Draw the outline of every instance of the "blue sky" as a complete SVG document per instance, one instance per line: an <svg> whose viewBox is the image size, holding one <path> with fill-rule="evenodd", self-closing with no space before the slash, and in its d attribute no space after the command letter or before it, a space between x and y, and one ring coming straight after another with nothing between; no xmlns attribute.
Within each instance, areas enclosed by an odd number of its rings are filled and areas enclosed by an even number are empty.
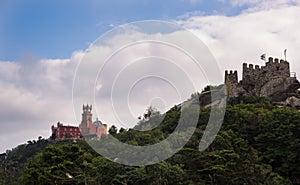
<svg viewBox="0 0 300 185"><path fill-rule="evenodd" d="M14 0L1 2L0 11L0 60L5 61L15 61L27 55L32 55L38 58L69 58L74 50L85 50L89 44L106 31L110 30L113 26L129 22L153 19L162 20L170 20L175 19L189 12L199 12L207 15L216 14L234 15L239 13L244 7L233 7L227 3L222 3L215 1L209 1L167 0L163 1L157 0L94 0L90 1L78 0L73 1L59 0L47 0L43 1L37 0Z"/></svg>

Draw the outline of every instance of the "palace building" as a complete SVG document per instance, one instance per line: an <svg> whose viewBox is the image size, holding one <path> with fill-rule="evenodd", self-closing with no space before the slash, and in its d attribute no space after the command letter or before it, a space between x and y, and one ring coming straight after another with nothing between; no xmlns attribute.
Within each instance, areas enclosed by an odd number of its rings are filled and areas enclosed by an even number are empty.
<svg viewBox="0 0 300 185"><path fill-rule="evenodd" d="M72 126L68 126L61 124L63 123L58 122L56 128L53 124L51 128L52 130L52 134L50 138L52 140L59 140L75 138L76 139L82 138L81 132L80 131L78 127Z"/></svg>
<svg viewBox="0 0 300 185"><path fill-rule="evenodd" d="M68 126L61 124L63 123L58 122L56 128L53 124L51 128L52 130L52 134L50 138L50 140L54 140L75 139L83 138L94 139L99 139L102 137L107 135L107 131L108 127L107 124L103 124L98 118L93 123L92 118L92 105L83 105L83 110L81 123L80 123L79 127L73 126Z"/></svg>

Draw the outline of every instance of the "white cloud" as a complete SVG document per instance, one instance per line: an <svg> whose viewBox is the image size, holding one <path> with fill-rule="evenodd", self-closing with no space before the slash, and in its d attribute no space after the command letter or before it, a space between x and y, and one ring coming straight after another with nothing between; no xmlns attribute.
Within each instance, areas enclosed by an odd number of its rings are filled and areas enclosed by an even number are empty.
<svg viewBox="0 0 300 185"><path fill-rule="evenodd" d="M265 65L258 57L263 53L267 53L267 55L282 58L284 49L288 49L287 59L290 61L292 71L300 72L300 66L297 61L299 60L300 56L298 49L300 46L300 37L298 33L300 32L300 26L298 18L300 15L300 7L293 6L270 10L265 10L249 13L243 13L243 14L231 17L225 16L193 16L184 21L180 21L179 23L191 30L205 42L217 59L222 69L238 69L241 73L241 64L245 61L261 65Z"/></svg>
<svg viewBox="0 0 300 185"><path fill-rule="evenodd" d="M263 10L268 10L284 8L286 7L298 5L300 4L300 1L298 0L229 0L228 2L234 7L239 7L246 6L250 7L245 11L250 12L251 12Z"/></svg>
<svg viewBox="0 0 300 185"><path fill-rule="evenodd" d="M13 62L6 62L4 61L0 63L0 78L7 81L14 81L19 77L17 76L20 66Z"/></svg>
<svg viewBox="0 0 300 185"><path fill-rule="evenodd" d="M271 5L279 7L285 6L298 4L299 2L299 0L229 0L230 3L234 6L252 5L267 4L271 6Z"/></svg>
<svg viewBox="0 0 300 185"><path fill-rule="evenodd" d="M77 99L79 103L76 106L78 107L87 101L91 102L93 97L92 90L89 90L90 87L101 88L97 93L96 100L99 117L102 121L119 126L127 127L136 125L137 117L143 114L151 99L161 98L165 100L165 107L169 108L185 100L194 92L201 89L203 85L209 83L206 77L210 75L202 73L197 65L185 54L172 46L163 44L163 42L170 43L176 43L183 48L190 48L186 52L200 53L207 51L196 41L196 37L190 38L192 34L180 31L162 34L162 33L149 34L139 32L136 27L129 25L122 34L117 33L116 35L111 34L108 40L99 41L89 49L83 61L80 65L80 69L77 73L76 81L77 83L77 76L79 85L75 87L76 91L74 96L83 97ZM96 85L94 83L98 69L103 66ZM196 86L193 90L188 84L193 80L198 82L194 82ZM201 60L207 59L209 55L200 55ZM152 78L150 82L142 79L148 76ZM177 97L176 88L180 90L181 97ZM123 48L111 56L113 51L120 48ZM80 109L76 114L80 120ZM114 111L118 114L119 121L114 114ZM164 78L170 82L162 82ZM151 42L156 40L162 43ZM146 42L134 42L137 40ZM210 66L201 66L205 68ZM90 92L90 95L84 94ZM125 124L120 126L121 122ZM109 61L105 60L110 57ZM214 79L217 75L213 75ZM80 91L84 89L87 91ZM175 90L172 86L175 86ZM132 101L128 100L135 99Z"/></svg>
<svg viewBox="0 0 300 185"><path fill-rule="evenodd" d="M0 123L1 127L0 132L1 135L0 140L1 145L0 150L4 150L14 147L18 144L23 143L31 139L36 139L40 135L46 138L50 136L51 132L50 128L52 124L56 124L56 122L61 121L67 124L76 124L73 114L72 97L71 98L73 76L75 68L84 52L75 52L70 59L54 59L30 60L33 58L27 58L17 62L0 62L0 103L2 107L0 111L1 122Z"/></svg>

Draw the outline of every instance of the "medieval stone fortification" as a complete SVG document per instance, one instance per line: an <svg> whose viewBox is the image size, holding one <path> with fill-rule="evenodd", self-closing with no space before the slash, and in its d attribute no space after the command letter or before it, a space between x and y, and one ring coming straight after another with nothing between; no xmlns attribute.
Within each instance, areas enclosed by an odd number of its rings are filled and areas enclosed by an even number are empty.
<svg viewBox="0 0 300 185"><path fill-rule="evenodd" d="M296 77L295 73L291 73L290 70L289 62L281 59L275 58L270 57L264 66L260 66L251 64L243 63L242 76L242 80L238 82L238 76L237 71L225 71L225 82L227 89L229 97L250 96L260 96L269 98L275 102L279 102L286 101L288 97L294 96L298 97L296 91L300 88L300 84Z"/></svg>

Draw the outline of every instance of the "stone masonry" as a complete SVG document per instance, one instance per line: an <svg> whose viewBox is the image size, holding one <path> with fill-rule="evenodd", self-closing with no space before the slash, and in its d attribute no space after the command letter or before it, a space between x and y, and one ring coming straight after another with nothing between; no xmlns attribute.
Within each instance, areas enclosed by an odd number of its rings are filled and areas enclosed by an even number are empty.
<svg viewBox="0 0 300 185"><path fill-rule="evenodd" d="M270 57L264 66L260 66L251 64L243 63L242 80L238 82L238 76L237 71L225 71L225 82L227 89L228 95L229 97L248 96L257 96L266 97L276 102L285 101L289 97L295 95L297 90L300 88L300 83L296 78L295 74L291 75L290 71L289 62L281 59L275 58Z"/></svg>

